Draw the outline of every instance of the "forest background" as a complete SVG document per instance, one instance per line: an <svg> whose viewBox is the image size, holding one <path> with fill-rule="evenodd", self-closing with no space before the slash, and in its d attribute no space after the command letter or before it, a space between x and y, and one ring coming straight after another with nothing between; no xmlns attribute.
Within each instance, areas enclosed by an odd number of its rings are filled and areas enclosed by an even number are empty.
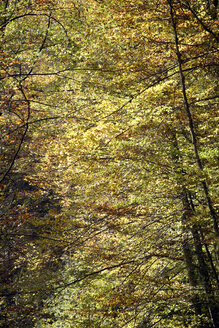
<svg viewBox="0 0 219 328"><path fill-rule="evenodd" d="M170 327L207 328L218 327L218 207L217 90L218 66L217 1L169 0L109 0L105 1L83 0L1 0L0 5L0 69L1 97L0 120L1 133L0 140L0 215L0 282L0 328L88 327L119 328Z"/></svg>

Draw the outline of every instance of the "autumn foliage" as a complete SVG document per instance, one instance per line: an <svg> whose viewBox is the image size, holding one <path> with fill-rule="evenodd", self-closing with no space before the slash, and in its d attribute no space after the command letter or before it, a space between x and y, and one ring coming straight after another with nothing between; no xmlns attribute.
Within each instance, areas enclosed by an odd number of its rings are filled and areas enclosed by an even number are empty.
<svg viewBox="0 0 219 328"><path fill-rule="evenodd" d="M217 120L218 38L217 1L169 0L152 1L136 0L107 1L75 0L48 1L6 0L0 2L0 82L1 88L0 129L0 213L1 217L0 256L0 327L16 328L125 327L132 328L157 327L214 328L218 327L218 182Z"/></svg>

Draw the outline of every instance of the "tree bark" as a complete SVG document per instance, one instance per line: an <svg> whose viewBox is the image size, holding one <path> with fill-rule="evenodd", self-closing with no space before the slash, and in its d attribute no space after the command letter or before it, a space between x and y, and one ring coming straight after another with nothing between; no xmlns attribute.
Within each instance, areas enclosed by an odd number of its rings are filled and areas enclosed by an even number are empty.
<svg viewBox="0 0 219 328"><path fill-rule="evenodd" d="M182 91L183 96L184 106L188 120L189 128L194 152L197 165L200 170L203 171L203 164L200 158L198 150L198 146L196 133L194 127L193 119L191 113L187 95L186 91L185 78L183 71L181 54L179 48L179 42L176 23L174 15L173 6L173 1L171 0L167 0L169 5L170 14L171 22L174 34L175 46L178 64L180 78ZM216 212L213 207L211 197L210 198L208 187L206 181L201 181L201 185L202 185L207 202L211 217L213 221L213 225L215 233L217 237L219 236L218 219Z"/></svg>

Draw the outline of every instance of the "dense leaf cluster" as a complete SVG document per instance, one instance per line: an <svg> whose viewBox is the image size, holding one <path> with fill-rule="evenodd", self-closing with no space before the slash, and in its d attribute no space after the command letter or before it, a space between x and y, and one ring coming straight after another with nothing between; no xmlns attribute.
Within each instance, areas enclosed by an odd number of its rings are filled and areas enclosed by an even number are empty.
<svg viewBox="0 0 219 328"><path fill-rule="evenodd" d="M69 0L5 0L0 2L0 78L1 92L0 125L1 129L0 144L0 216L0 282L0 327L54 328L59 327L125 327L132 328L157 327L214 328L218 327L218 222L217 193L218 152L216 148L217 124L217 42L217 1L169 0L123 0L119 1Z"/></svg>

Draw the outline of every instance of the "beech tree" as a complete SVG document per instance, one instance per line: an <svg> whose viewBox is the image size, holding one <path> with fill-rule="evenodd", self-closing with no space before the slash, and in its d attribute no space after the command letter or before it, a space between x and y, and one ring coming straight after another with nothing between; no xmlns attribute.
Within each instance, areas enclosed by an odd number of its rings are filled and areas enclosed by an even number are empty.
<svg viewBox="0 0 219 328"><path fill-rule="evenodd" d="M40 314L43 302L51 293L54 283L59 275L57 271L62 265L61 257L65 246L60 239L64 223L59 217L61 206L58 195L42 176L37 175L44 154L40 153L42 149L42 143L49 142L52 137L52 125L48 134L44 133L39 124L43 122L49 122L54 119L61 120L66 114L59 111L57 104L53 104L54 93L64 78L59 78L59 71L68 69L64 62L71 56L73 66L76 44L69 37L66 29L69 21L62 5L57 9L57 3L45 1L2 1L0 5L1 15L1 112L0 120L1 130L1 169L0 173L1 189L1 314L0 327L33 327ZM38 149L39 153L34 153L34 146ZM52 64L57 53L56 64ZM61 23L65 16L65 25Z"/></svg>
<svg viewBox="0 0 219 328"><path fill-rule="evenodd" d="M217 3L208 1L154 1L130 0L88 1L38 1L33 3L21 1L2 2L3 65L4 115L1 123L5 131L3 154L2 185L3 212L10 211L2 226L3 236L13 245L11 267L6 274L6 289L10 289L10 301L3 292L4 310L16 313L17 305L34 305L28 327L155 327L218 327L218 302L217 243L218 233L217 210L217 152L215 147L217 100L216 86L217 78ZM15 200L9 199L13 183L19 174L26 185L26 195L22 194L17 186L14 190ZM19 326L21 318L11 321L5 317L1 321L9 327ZM9 247L3 242L3 254L8 254ZM20 255L22 246L26 251L26 261ZM22 273L16 273L17 263ZM23 235L21 239L15 238L15 234ZM13 281L8 278L13 270ZM46 290L42 287L46 280Z"/></svg>

